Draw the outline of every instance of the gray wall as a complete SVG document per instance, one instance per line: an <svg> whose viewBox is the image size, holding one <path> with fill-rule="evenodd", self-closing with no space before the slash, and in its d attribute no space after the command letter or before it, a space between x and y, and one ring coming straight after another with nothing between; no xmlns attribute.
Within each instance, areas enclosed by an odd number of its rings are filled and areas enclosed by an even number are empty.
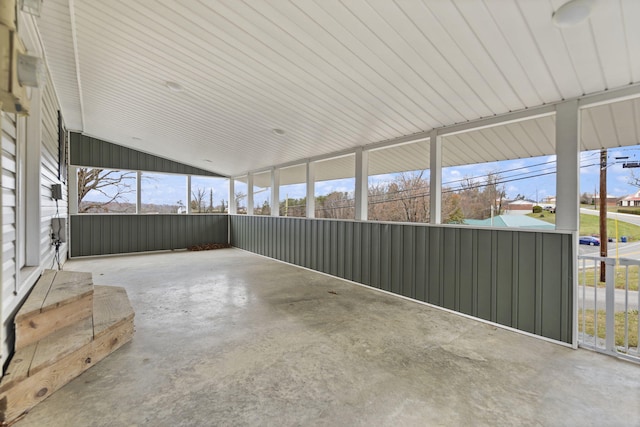
<svg viewBox="0 0 640 427"><path fill-rule="evenodd" d="M231 244L236 247L450 309L538 335L568 343L572 343L572 234L481 229L465 227L435 226L252 216L230 216Z"/></svg>
<svg viewBox="0 0 640 427"><path fill-rule="evenodd" d="M184 215L175 214L167 215L125 215L121 214L101 215L82 214L70 216L71 248L71 257L177 249L181 249L194 245L210 243L228 243L228 216L212 214Z"/></svg>
<svg viewBox="0 0 640 427"><path fill-rule="evenodd" d="M190 175L212 176L219 177L224 176L215 173L142 152L77 133L73 132L70 135L70 165L114 169L136 170L171 173Z"/></svg>

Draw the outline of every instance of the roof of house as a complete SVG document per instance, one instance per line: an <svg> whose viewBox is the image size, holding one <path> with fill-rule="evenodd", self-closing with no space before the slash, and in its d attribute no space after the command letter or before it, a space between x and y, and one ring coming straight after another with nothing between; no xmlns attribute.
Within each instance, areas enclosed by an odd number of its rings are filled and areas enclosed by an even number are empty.
<svg viewBox="0 0 640 427"><path fill-rule="evenodd" d="M633 194L627 196L621 199L624 200L640 200L640 189L639 191Z"/></svg>
<svg viewBox="0 0 640 427"><path fill-rule="evenodd" d="M509 227L510 228L523 228L546 229L555 229L555 225L544 221L524 215L500 215L493 218L493 225L491 217L483 220L469 219L465 219L464 224L478 226Z"/></svg>

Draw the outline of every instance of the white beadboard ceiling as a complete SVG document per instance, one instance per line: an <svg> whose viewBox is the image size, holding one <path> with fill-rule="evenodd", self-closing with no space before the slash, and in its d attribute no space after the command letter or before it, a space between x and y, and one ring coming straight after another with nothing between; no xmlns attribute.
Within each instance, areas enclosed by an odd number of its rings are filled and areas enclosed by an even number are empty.
<svg viewBox="0 0 640 427"><path fill-rule="evenodd" d="M558 29L550 18L565 0L183 0L46 0L38 24L47 60L68 127L105 140L231 176L298 161L453 125L635 84L640 80L640 0L598 0L590 20L571 28ZM554 116L546 117L445 137L443 153L444 166L554 154ZM583 110L583 149L640 144L640 102L636 99ZM421 142L370 153L370 174L429 167L428 144ZM344 158L325 174L327 179L353 173L352 159ZM282 173L285 182L298 180L302 167ZM166 87L167 82L179 83L185 91L175 93ZM284 129L285 135L276 135L272 129Z"/></svg>

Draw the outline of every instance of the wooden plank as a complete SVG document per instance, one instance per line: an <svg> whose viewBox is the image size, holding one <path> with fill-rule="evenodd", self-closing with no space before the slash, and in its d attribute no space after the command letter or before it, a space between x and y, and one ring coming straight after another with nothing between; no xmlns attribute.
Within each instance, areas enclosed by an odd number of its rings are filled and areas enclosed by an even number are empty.
<svg viewBox="0 0 640 427"><path fill-rule="evenodd" d="M134 311L130 303L125 289L121 287L105 286L95 286L93 315L94 321L94 337L98 337L108 332L111 328L117 327L121 322L130 321L134 318Z"/></svg>
<svg viewBox="0 0 640 427"><path fill-rule="evenodd" d="M1 393L13 386L17 382L27 378L32 359L37 346L35 343L23 349L15 352L13 357L9 363L8 367L0 383L0 393Z"/></svg>
<svg viewBox="0 0 640 427"><path fill-rule="evenodd" d="M39 313L56 275L56 271L52 270L45 270L34 286L31 292L20 309L16 314L15 321L18 322L36 313Z"/></svg>
<svg viewBox="0 0 640 427"><path fill-rule="evenodd" d="M39 313L32 313L27 317L23 317L20 321L16 321L15 327L16 337L15 348L18 350L38 341L46 336L70 325L91 317L93 310L93 293L85 294L83 298L58 307L57 309Z"/></svg>
<svg viewBox="0 0 640 427"><path fill-rule="evenodd" d="M93 285L91 273L79 272L58 271L55 277L50 290L46 297L41 311L43 312L54 309L62 305L71 303L85 297L93 292Z"/></svg>
<svg viewBox="0 0 640 427"><path fill-rule="evenodd" d="M32 376L41 370L53 364L65 356L90 343L93 338L93 321L90 317L57 331L37 342L35 351L29 369L28 375Z"/></svg>
<svg viewBox="0 0 640 427"><path fill-rule="evenodd" d="M0 422L7 423L14 421L36 405L86 370L132 339L133 335L133 322L123 322L118 328L113 328L107 333L83 347L68 355L59 361L18 383L14 386L0 394Z"/></svg>

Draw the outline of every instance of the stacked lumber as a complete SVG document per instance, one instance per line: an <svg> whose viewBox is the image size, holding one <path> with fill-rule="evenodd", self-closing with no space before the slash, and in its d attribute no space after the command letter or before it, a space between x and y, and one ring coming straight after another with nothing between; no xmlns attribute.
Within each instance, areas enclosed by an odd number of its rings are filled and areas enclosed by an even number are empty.
<svg viewBox="0 0 640 427"><path fill-rule="evenodd" d="M132 339L134 330L134 313L124 289L120 287L94 286L90 273L47 270L41 276L15 317L15 353L0 383L0 423L7 425L20 418L36 405L86 370Z"/></svg>

